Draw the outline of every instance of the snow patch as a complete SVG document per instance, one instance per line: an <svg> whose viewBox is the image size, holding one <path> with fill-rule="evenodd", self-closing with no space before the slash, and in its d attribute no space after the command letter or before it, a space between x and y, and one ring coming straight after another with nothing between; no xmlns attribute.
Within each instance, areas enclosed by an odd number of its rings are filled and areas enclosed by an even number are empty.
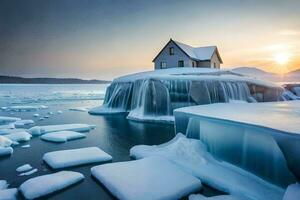
<svg viewBox="0 0 300 200"><path fill-rule="evenodd" d="M44 196L63 189L76 183L84 179L84 177L81 173L69 171L61 171L56 173L35 177L30 179L21 184L20 188L19 188L25 198L30 199L32 199Z"/></svg>
<svg viewBox="0 0 300 200"><path fill-rule="evenodd" d="M112 160L112 157L108 154L97 147L86 147L88 148L84 148L65 150L55 151L44 154L43 159L46 163L54 169L64 168L68 167L94 163L99 162L106 162Z"/></svg>

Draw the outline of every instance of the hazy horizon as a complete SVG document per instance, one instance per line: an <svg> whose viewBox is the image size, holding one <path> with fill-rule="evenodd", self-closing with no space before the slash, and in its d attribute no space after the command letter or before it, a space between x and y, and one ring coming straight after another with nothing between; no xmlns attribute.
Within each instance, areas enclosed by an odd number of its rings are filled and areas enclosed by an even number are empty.
<svg viewBox="0 0 300 200"><path fill-rule="evenodd" d="M298 10L300 2L296 0L281 1L277 0L251 1L240 0L216 1L184 1L168 0L162 1L156 0L152 1L134 0L130 1L122 0L91 0L87 1L73 0L47 0L43 1L33 0L24 1L10 0L0 1L0 74L4 75L28 77L59 77L110 80L121 75L153 69L152 60L160 50L171 38L193 46L217 45L224 62L223 68L230 67L251 66L275 73L283 73L300 68L300 43L298 39L300 35L300 14Z"/></svg>

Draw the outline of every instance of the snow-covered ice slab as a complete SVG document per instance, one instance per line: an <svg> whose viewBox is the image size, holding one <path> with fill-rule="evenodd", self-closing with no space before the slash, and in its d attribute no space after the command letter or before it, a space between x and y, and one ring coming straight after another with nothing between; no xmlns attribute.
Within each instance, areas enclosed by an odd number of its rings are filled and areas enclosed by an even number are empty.
<svg viewBox="0 0 300 200"><path fill-rule="evenodd" d="M122 162L100 165L92 168L91 171L92 175L96 178L117 198L123 200L130 200L134 199L145 200L168 199L179 199L187 195L200 189L201 187L201 182L200 180L185 172L168 160L160 157L150 157L144 159L133 161Z"/></svg>
<svg viewBox="0 0 300 200"><path fill-rule="evenodd" d="M0 190L6 189L9 185L6 180L0 180Z"/></svg>
<svg viewBox="0 0 300 200"><path fill-rule="evenodd" d="M86 108L78 107L76 108L71 108L68 110L73 111L86 112L89 110Z"/></svg>
<svg viewBox="0 0 300 200"><path fill-rule="evenodd" d="M0 147L0 157L3 156L11 155L13 152L13 148L11 147Z"/></svg>
<svg viewBox="0 0 300 200"><path fill-rule="evenodd" d="M18 175L21 176L28 176L33 174L37 172L39 170L36 168L29 171L25 172L24 172Z"/></svg>
<svg viewBox="0 0 300 200"><path fill-rule="evenodd" d="M289 185L285 193L283 200L298 200L300 197L300 184L298 183L293 184Z"/></svg>
<svg viewBox="0 0 300 200"><path fill-rule="evenodd" d="M189 196L189 200L252 200L244 197L242 197L242 198L230 195L220 195L218 196L206 197L200 194L193 194Z"/></svg>
<svg viewBox="0 0 300 200"><path fill-rule="evenodd" d="M65 150L55 151L44 154L43 159L46 163L54 169L64 168L69 167L81 165L85 164L89 164L99 162L107 162L112 160L112 157L108 154L97 147L86 147L88 148L84 148Z"/></svg>
<svg viewBox="0 0 300 200"><path fill-rule="evenodd" d="M12 145L13 143L14 142L10 139L0 135L0 147L8 147Z"/></svg>
<svg viewBox="0 0 300 200"><path fill-rule="evenodd" d="M3 136L15 142L22 142L29 141L31 139L32 135L25 131L19 131L21 132L16 132L6 135Z"/></svg>
<svg viewBox="0 0 300 200"><path fill-rule="evenodd" d="M9 111L21 112L32 111L36 111L42 109L47 109L48 107L49 106L39 105L23 105L21 106L12 106L7 108L6 110Z"/></svg>
<svg viewBox="0 0 300 200"><path fill-rule="evenodd" d="M66 142L70 140L73 140L82 138L86 137L86 135L78 132L72 131L59 131L57 132L53 132L47 133L41 136L41 139L52 142L58 142L58 143L62 142Z"/></svg>
<svg viewBox="0 0 300 200"><path fill-rule="evenodd" d="M30 179L24 182L19 188L25 198L30 199L32 199L44 196L63 189L76 183L84 179L84 177L81 173L69 171L61 171L56 173L35 177Z"/></svg>
<svg viewBox="0 0 300 200"><path fill-rule="evenodd" d="M17 199L18 189L16 188L12 188L8 189L0 190L0 200L13 200Z"/></svg>
<svg viewBox="0 0 300 200"><path fill-rule="evenodd" d="M17 128L23 128L25 126L29 125L33 125L36 123L32 120L21 120L14 122L14 126Z"/></svg>
<svg viewBox="0 0 300 200"><path fill-rule="evenodd" d="M20 166L15 170L18 172L23 172L28 171L32 169L32 166L29 164L25 164L21 166Z"/></svg>
<svg viewBox="0 0 300 200"><path fill-rule="evenodd" d="M209 152L219 159L224 160L254 173L259 176L274 183L284 187L296 181L296 177L300 179L300 157L295 155L300 155L300 101L290 101L288 102L276 102L264 103L242 104L214 104L181 108L174 111L176 127L176 132L186 133L188 137L199 139L207 145Z"/></svg>
<svg viewBox="0 0 300 200"><path fill-rule="evenodd" d="M86 124L63 124L59 125L54 125L40 126L36 126L29 129L30 133L35 136L38 136L47 133L61 131L70 131L83 132L87 132L95 128L95 126Z"/></svg>
<svg viewBox="0 0 300 200"><path fill-rule="evenodd" d="M12 117L0 116L0 126L2 124L6 124L18 121L18 120L22 120L19 118Z"/></svg>
<svg viewBox="0 0 300 200"><path fill-rule="evenodd" d="M130 155L135 158L139 159L154 156L160 156L171 160L187 172L199 178L204 183L221 191L234 195L244 197L246 200L249 196L255 200L263 200L268 199L277 200L281 200L284 193L284 189L270 183L246 171L223 161L219 161L216 159L208 152L205 144L199 140L187 138L183 135L179 133L170 141L164 144L151 146L143 145L137 145L130 150Z"/></svg>

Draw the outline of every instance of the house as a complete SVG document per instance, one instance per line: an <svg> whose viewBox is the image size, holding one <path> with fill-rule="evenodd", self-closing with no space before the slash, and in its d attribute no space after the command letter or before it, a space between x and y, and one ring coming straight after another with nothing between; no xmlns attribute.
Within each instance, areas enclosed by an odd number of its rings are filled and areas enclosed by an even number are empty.
<svg viewBox="0 0 300 200"><path fill-rule="evenodd" d="M170 39L170 40L158 54L153 60L155 69L159 69L179 67L198 67L215 68L220 69L220 66L223 62L216 46L194 47L178 42L174 40Z"/></svg>

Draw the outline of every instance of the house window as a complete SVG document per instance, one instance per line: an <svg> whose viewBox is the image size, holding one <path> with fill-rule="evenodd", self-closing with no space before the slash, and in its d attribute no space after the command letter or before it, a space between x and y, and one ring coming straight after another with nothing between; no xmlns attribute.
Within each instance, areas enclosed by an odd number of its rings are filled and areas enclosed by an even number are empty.
<svg viewBox="0 0 300 200"><path fill-rule="evenodd" d="M166 62L162 62L161 61L160 66L163 70L164 67L165 69L167 65Z"/></svg>
<svg viewBox="0 0 300 200"><path fill-rule="evenodd" d="M169 49L169 53L170 55L174 55L174 47L170 47Z"/></svg>
<svg viewBox="0 0 300 200"><path fill-rule="evenodd" d="M184 67L184 61L183 60L179 60L178 63L178 67Z"/></svg>
<svg viewBox="0 0 300 200"><path fill-rule="evenodd" d="M196 64L193 60L192 63L192 67L196 67Z"/></svg>

